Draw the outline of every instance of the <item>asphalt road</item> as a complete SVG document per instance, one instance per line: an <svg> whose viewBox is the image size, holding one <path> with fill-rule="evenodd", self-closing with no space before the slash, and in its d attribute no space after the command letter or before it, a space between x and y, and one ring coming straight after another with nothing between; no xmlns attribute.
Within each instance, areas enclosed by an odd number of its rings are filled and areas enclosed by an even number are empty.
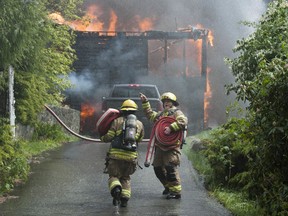
<svg viewBox="0 0 288 216"><path fill-rule="evenodd" d="M186 155L182 154L182 163L180 169L180 173L182 180L182 200L166 200L162 194L163 188L155 176L152 167L147 168L143 166L147 143L141 143L139 150L140 152L139 163L144 169L138 169L132 176L132 196L126 208L118 208L113 206L111 197L108 188L108 175L103 173L104 163L106 152L110 144L83 141L64 144L60 149L50 152L48 157L43 160L38 164L34 164L32 168L32 173L28 182L24 185L18 188L11 194L11 198L0 205L0 216L60 216L64 215L71 216L101 216L109 215L138 216L143 215L158 216L222 216L231 215L226 209L209 196L200 182L196 173L187 158Z"/></svg>

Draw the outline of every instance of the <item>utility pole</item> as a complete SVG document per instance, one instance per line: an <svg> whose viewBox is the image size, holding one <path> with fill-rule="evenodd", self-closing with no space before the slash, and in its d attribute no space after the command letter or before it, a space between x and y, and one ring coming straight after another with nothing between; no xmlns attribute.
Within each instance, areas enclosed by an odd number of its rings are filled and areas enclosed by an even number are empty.
<svg viewBox="0 0 288 216"><path fill-rule="evenodd" d="M14 89L14 70L12 66L9 66L9 70L8 68L9 74L9 112L10 122L11 130L13 138L15 138L16 133L16 129L15 120L16 119L15 112L15 108Z"/></svg>

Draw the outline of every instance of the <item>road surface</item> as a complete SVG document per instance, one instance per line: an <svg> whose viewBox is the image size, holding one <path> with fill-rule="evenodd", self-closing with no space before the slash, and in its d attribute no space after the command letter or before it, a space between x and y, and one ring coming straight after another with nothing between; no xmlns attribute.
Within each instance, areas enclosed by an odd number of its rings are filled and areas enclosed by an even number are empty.
<svg viewBox="0 0 288 216"><path fill-rule="evenodd" d="M138 216L142 215L153 216L223 216L231 215L226 209L209 196L203 186L200 182L196 173L184 153L182 155L182 163L180 167L180 173L182 180L182 200L166 200L162 194L163 188L155 176L151 165L149 168L144 167L144 162L147 143L140 143L139 153L140 151L139 163L143 168L136 171L132 177L132 196L126 208L118 208L113 206L107 183L108 175L103 173L106 152L109 147L108 143L96 143L85 141L66 143L59 149L49 152L49 156L39 163L32 166L32 173L28 182L24 185L16 189L10 196L13 197L0 205L0 216L76 216L104 216L109 215Z"/></svg>

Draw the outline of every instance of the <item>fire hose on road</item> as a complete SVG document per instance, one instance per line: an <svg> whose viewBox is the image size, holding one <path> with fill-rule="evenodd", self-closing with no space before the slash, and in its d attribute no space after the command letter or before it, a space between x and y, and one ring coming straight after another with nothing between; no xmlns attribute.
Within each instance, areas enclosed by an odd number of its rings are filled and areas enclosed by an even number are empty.
<svg viewBox="0 0 288 216"><path fill-rule="evenodd" d="M53 109L51 109L46 105L44 105L45 107L55 118L66 130L75 136L84 140L90 141L93 142L101 142L101 140L99 139L94 139L83 136L73 131L66 125L65 124L52 110Z"/></svg>
<svg viewBox="0 0 288 216"><path fill-rule="evenodd" d="M150 136L150 140L148 144L147 149L145 161L144 165L149 168L155 149L155 142L157 139L159 147L168 150L173 149L180 145L181 145L183 138L183 130L179 131L173 132L168 135L164 133L164 131L165 127L169 127L172 123L176 121L173 117L167 116L169 117L163 117L158 120L155 124L153 128Z"/></svg>

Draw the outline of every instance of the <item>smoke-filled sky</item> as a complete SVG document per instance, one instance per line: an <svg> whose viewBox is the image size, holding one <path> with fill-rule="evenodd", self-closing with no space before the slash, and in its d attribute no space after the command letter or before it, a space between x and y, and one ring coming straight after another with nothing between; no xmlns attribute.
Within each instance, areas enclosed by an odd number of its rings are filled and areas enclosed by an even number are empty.
<svg viewBox="0 0 288 216"><path fill-rule="evenodd" d="M233 57L232 50L237 40L249 35L253 30L238 23L241 21L255 21L266 11L266 4L264 0L243 0L239 1L231 0L140 0L86 0L84 3L84 10L90 5L96 3L98 6L98 19L104 22L103 30L108 30L111 17L111 11L114 11L117 17L116 31L141 31L137 25L137 20L143 20L147 19L153 23L150 30L175 31L179 28L184 28L188 26L195 26L201 24L202 27L208 29L213 32L214 40L213 42L214 46L208 48L208 66L211 70L209 77L212 92L212 96L210 100L210 124L217 124L222 123L225 119L225 106L232 100L225 95L224 85L234 81L231 73L223 61L224 57ZM175 83L171 80L168 85L167 83L158 83L161 91L169 91L170 85L179 86L175 93L178 97L181 105L181 100L188 99L182 96L186 94L185 89L181 88L181 83ZM159 70L164 69L160 65ZM176 62L174 67L177 67Z"/></svg>

